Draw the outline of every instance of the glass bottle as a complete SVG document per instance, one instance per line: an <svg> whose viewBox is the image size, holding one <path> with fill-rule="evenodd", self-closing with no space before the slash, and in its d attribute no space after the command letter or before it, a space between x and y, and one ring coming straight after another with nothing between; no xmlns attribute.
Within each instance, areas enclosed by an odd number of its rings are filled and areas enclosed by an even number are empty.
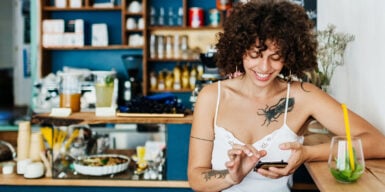
<svg viewBox="0 0 385 192"><path fill-rule="evenodd" d="M158 81L157 79L158 83L158 90L164 90L165 88L165 79L164 77L165 71L160 71L158 75Z"/></svg>
<svg viewBox="0 0 385 192"><path fill-rule="evenodd" d="M190 72L189 81L190 88L193 89L195 88L197 77L197 71L196 66L193 65Z"/></svg>
<svg viewBox="0 0 385 192"><path fill-rule="evenodd" d="M166 56L164 57L169 58L173 58L173 37L172 35L167 35L166 37L165 50L166 50L165 54Z"/></svg>
<svg viewBox="0 0 385 192"><path fill-rule="evenodd" d="M156 9L153 7L151 7L150 14L150 24L151 26L155 26L156 24Z"/></svg>
<svg viewBox="0 0 385 192"><path fill-rule="evenodd" d="M150 89L152 90L156 90L158 85L157 81L156 72L154 71L153 70L150 74Z"/></svg>
<svg viewBox="0 0 385 192"><path fill-rule="evenodd" d="M189 87L189 80L190 76L189 73L188 64L185 64L183 68L181 76L182 88L184 89L188 89Z"/></svg>
<svg viewBox="0 0 385 192"><path fill-rule="evenodd" d="M164 52L165 48L163 47L165 47L164 42L164 36L162 35L158 35L157 38L157 56L159 59L163 59L164 57Z"/></svg>
<svg viewBox="0 0 385 192"><path fill-rule="evenodd" d="M169 7L168 12L168 26L174 26L175 25L174 20L174 15L173 8L171 7Z"/></svg>
<svg viewBox="0 0 385 192"><path fill-rule="evenodd" d="M179 26L183 26L183 17L184 13L183 12L183 8L181 7L179 7L178 12L177 25Z"/></svg>
<svg viewBox="0 0 385 192"><path fill-rule="evenodd" d="M160 7L158 20L158 24L159 26L163 26L165 23L164 19L165 21L165 12L163 7Z"/></svg>
<svg viewBox="0 0 385 192"><path fill-rule="evenodd" d="M179 63L177 63L174 68L173 71L174 80L173 89L176 90L180 90L181 88L181 69Z"/></svg>
<svg viewBox="0 0 385 192"><path fill-rule="evenodd" d="M165 80L165 89L171 90L173 87L174 78L172 73L171 71L167 71L167 74Z"/></svg>

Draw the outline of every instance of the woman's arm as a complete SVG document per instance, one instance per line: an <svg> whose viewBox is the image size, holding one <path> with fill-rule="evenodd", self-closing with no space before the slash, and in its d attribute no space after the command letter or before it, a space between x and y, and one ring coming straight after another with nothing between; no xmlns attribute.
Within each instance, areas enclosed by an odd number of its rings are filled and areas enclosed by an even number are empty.
<svg viewBox="0 0 385 192"><path fill-rule="evenodd" d="M188 178L190 186L197 191L220 191L233 185L229 177L227 169L225 170L212 170L211 166L211 162L214 134L214 120L217 97L217 84L211 84L205 86L200 92L194 108L194 115L191 132L189 148L188 169Z"/></svg>
<svg viewBox="0 0 385 192"><path fill-rule="evenodd" d="M307 107L309 110L309 115L313 117L331 132L337 135L346 136L343 113L341 103L337 102L336 100L313 85L308 84L304 84L304 89L310 91L304 93L304 97L299 99L303 102L312 104ZM351 135L355 137L359 137L362 141L365 158L385 158L385 138L383 134L376 128L363 118L352 111L350 109L348 113L350 123ZM308 146L307 155L306 160L312 161L321 160L327 160L329 152L329 144L317 146Z"/></svg>

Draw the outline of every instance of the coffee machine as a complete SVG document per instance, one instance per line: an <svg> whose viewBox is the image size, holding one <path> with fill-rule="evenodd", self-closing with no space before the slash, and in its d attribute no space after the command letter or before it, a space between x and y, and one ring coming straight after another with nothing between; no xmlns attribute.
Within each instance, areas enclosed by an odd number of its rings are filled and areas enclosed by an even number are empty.
<svg viewBox="0 0 385 192"><path fill-rule="evenodd" d="M196 85L190 97L190 101L192 104L192 111L193 109L199 92L205 85L210 84L219 80L223 79L223 78L219 73L218 67L216 65L216 49L212 47L210 47L206 53L200 53L200 60L203 66L203 73L201 78L196 80Z"/></svg>

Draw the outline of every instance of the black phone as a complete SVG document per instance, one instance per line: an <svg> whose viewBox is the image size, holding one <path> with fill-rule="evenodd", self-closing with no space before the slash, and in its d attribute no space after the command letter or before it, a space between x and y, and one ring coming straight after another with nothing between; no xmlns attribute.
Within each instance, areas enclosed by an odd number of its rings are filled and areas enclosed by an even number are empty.
<svg viewBox="0 0 385 192"><path fill-rule="evenodd" d="M260 168L267 169L270 167L285 168L288 164L289 163L285 162L282 160L283 161L279 161L265 162L259 161L255 167L254 170L255 171Z"/></svg>

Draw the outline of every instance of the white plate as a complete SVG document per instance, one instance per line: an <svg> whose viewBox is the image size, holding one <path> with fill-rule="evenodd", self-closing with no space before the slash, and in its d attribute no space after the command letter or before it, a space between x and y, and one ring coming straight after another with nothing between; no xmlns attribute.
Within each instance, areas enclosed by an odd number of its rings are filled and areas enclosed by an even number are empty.
<svg viewBox="0 0 385 192"><path fill-rule="evenodd" d="M126 156L122 155L112 154L106 154L104 155L95 155L87 156L79 160L78 160L74 163L74 167L75 171L81 174L86 175L99 176L113 174L118 173L124 171L128 168L128 164L130 163L130 158ZM122 158L128 160L124 163L114 165L96 166L92 166L80 164L80 160L87 158L91 158L92 157L117 157Z"/></svg>

